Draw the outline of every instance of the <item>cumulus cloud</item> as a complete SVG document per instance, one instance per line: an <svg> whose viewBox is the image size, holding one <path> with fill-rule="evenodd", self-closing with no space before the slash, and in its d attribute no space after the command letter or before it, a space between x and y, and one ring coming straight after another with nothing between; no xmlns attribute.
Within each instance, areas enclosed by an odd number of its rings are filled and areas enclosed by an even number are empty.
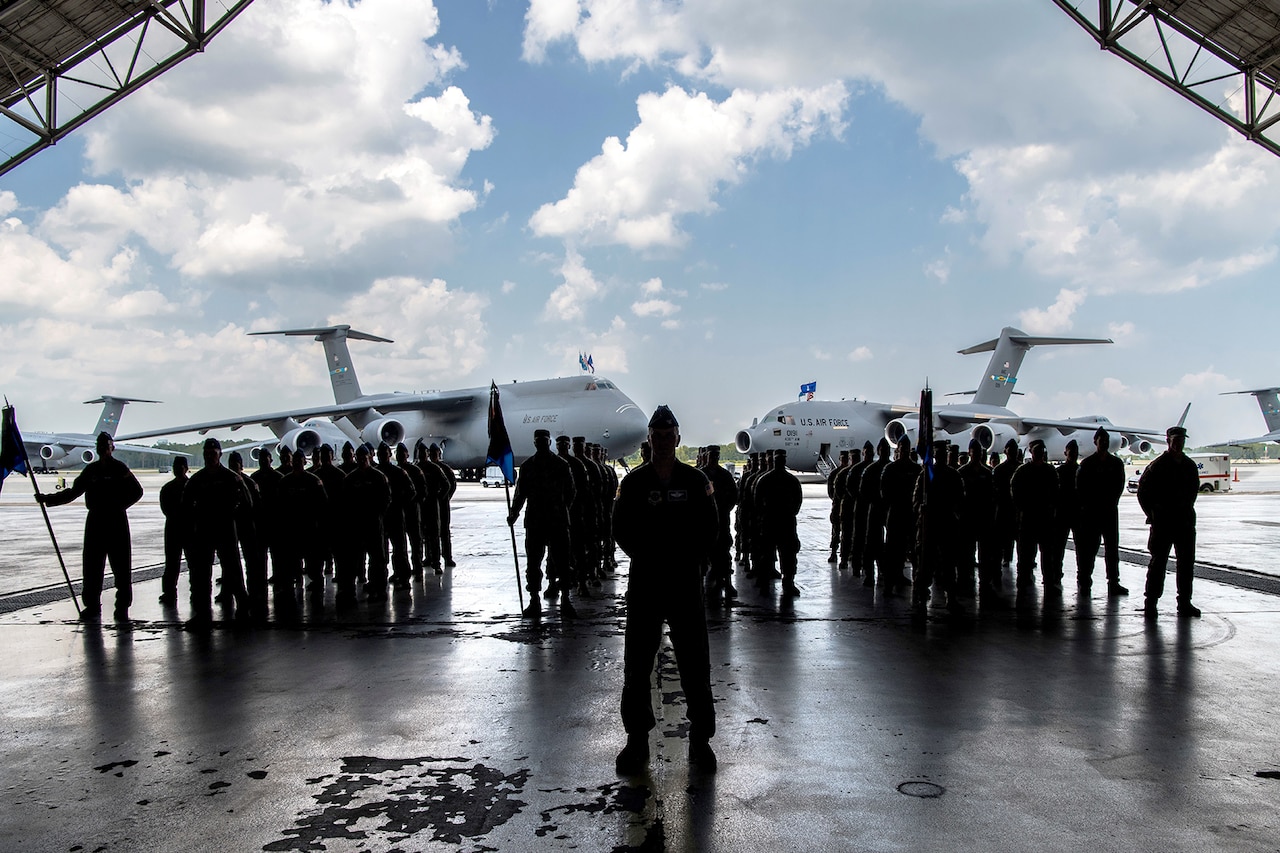
<svg viewBox="0 0 1280 853"><path fill-rule="evenodd" d="M363 330L395 338L395 345L373 354L369 361L373 368L364 372L399 390L423 387L424 380L429 383L452 382L480 367L486 355L484 343L487 335L482 313L490 301L482 295L451 289L443 279L423 280L411 277L389 277L374 281L366 292L353 296L330 319L331 324L346 323Z"/></svg>
<svg viewBox="0 0 1280 853"><path fill-rule="evenodd" d="M571 249L566 249L565 257L558 271L564 281L550 294L543 313L544 320L576 321L584 318L584 304L599 297L604 292L604 287L587 267L581 254Z"/></svg>
<svg viewBox="0 0 1280 853"><path fill-rule="evenodd" d="M1054 303L1045 309L1032 308L1021 312L1019 317L1023 330L1033 334L1050 334L1070 330L1072 326L1072 317L1079 306L1084 302L1085 296L1083 291L1063 288L1059 292Z"/></svg>
<svg viewBox="0 0 1280 853"><path fill-rule="evenodd" d="M846 91L840 82L816 89L785 89L768 92L736 91L719 103L704 92L692 92L673 86L660 94L646 93L637 99L639 122L624 142L613 136L605 140L601 153L578 169L573 186L562 200L540 206L528 223L537 236L571 238L598 244L620 244L635 249L678 246L686 240L679 223L682 216L709 213L717 209L716 196L723 188L740 182L754 160L767 156L785 159L819 133L839 134Z"/></svg>
<svg viewBox="0 0 1280 853"><path fill-rule="evenodd" d="M323 266L384 230L409 225L444 227L478 204L477 194L459 177L471 153L489 146L494 134L489 117L474 113L464 92L444 81L463 64L456 51L429 43L440 25L431 3L369 0L354 5L313 0L283 0L251 6L202 57L162 76L89 125L85 136L90 167L100 174L121 173L129 182L122 188L94 185L74 188L44 223L50 237L70 250L102 252L101 245L136 239L168 258L185 275L230 275L306 264Z"/></svg>
<svg viewBox="0 0 1280 853"><path fill-rule="evenodd" d="M1002 8L1002 27L990 27L981 7L941 0L912 3L743 0L737 3L672 3L665 0L532 0L527 18L524 55L537 60L558 42L570 46L587 61L649 66L727 89L762 90L822 87L839 81L857 91L881 94L919 117L921 138L943 157L951 158L970 187L962 204L947 206L942 222L977 229L980 246L993 258L1092 292L1175 290L1202 286L1274 264L1280 215L1272 202L1280 177L1280 164L1270 154L1195 112L1175 95L1152 90L1150 82L1118 59L1099 53L1091 39L1049 3ZM617 225L629 219L616 211L597 220L563 209L555 228L591 228L597 237L620 240ZM645 240L678 240L678 229L651 210ZM945 281L948 267L934 261L925 273ZM619 144L611 152L613 160L630 151ZM1234 104L1240 93L1225 90L1222 95Z"/></svg>
<svg viewBox="0 0 1280 853"><path fill-rule="evenodd" d="M873 356L871 349L866 346L859 346L849 353L847 357L849 361L858 362L870 360Z"/></svg>

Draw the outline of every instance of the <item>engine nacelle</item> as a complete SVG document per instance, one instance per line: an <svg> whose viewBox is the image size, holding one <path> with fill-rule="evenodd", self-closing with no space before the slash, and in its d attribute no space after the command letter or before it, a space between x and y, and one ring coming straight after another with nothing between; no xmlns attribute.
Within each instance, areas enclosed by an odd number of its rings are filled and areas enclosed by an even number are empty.
<svg viewBox="0 0 1280 853"><path fill-rule="evenodd" d="M376 449L380 443L385 441L393 450L400 443L404 441L405 429L402 423L393 418L384 418L367 424L361 432L361 440L371 445Z"/></svg>
<svg viewBox="0 0 1280 853"><path fill-rule="evenodd" d="M979 442L984 452L996 451L1001 453L1008 441L1012 439L1016 443L1019 438L1017 431L1009 425L1000 423L983 423L974 427L970 432L970 438Z"/></svg>
<svg viewBox="0 0 1280 853"><path fill-rule="evenodd" d="M286 447L294 453L300 453L309 457L314 450L318 449L323 442L319 434L313 429L302 427L290 431L280 438L278 447Z"/></svg>
<svg viewBox="0 0 1280 853"><path fill-rule="evenodd" d="M751 451L752 439L750 432L746 430L740 430L735 437L735 447L739 453L748 453Z"/></svg>
<svg viewBox="0 0 1280 853"><path fill-rule="evenodd" d="M1121 436L1126 441L1122 443L1122 449L1126 449L1133 453L1141 455L1148 454L1154 449L1152 442L1146 438L1139 436Z"/></svg>
<svg viewBox="0 0 1280 853"><path fill-rule="evenodd" d="M918 426L918 418L899 418L887 423L885 430L885 437L892 447L896 448L899 441L904 437L908 438L913 446L917 444Z"/></svg>
<svg viewBox="0 0 1280 853"><path fill-rule="evenodd" d="M98 460L98 455L94 449L85 448L79 453L81 462L86 465Z"/></svg>
<svg viewBox="0 0 1280 853"><path fill-rule="evenodd" d="M46 461L55 461L63 459L67 454L65 449L58 445L43 445L40 449L39 454L42 459Z"/></svg>

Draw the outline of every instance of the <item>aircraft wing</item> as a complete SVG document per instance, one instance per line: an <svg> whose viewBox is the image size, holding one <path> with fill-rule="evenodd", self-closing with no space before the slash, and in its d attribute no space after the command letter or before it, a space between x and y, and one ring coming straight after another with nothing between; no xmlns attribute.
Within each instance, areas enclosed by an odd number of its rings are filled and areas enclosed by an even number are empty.
<svg viewBox="0 0 1280 853"><path fill-rule="evenodd" d="M340 404L327 405L160 428L121 436L122 441L195 432L202 434L215 429L230 429L234 431L247 426L268 426L290 419L300 422L310 418L326 417L331 419L364 412L372 408L383 413L399 411L429 411L444 414L469 411L478 398L474 393L444 394L400 394L371 396Z"/></svg>
<svg viewBox="0 0 1280 853"><path fill-rule="evenodd" d="M1037 418L997 413L967 412L948 412L943 408L937 412L938 418L945 424L955 424L1002 423L1011 426L1020 434L1024 434L1035 428L1052 428L1067 432L1079 430L1095 430L1100 427L1105 427L1109 432L1133 435L1154 436L1164 436L1164 429L1137 428L1090 420L1054 419Z"/></svg>
<svg viewBox="0 0 1280 853"><path fill-rule="evenodd" d="M1010 424L1023 433L1035 428L1052 428L1067 432L1079 430L1094 431L1103 426L1109 433L1122 433L1128 435L1138 435L1163 437L1166 431L1158 429L1131 427L1090 420L1060 420L1023 417L997 418L993 420Z"/></svg>
<svg viewBox="0 0 1280 853"><path fill-rule="evenodd" d="M1276 431L1261 436L1246 438L1238 438L1225 441L1209 443L1203 446L1207 447L1240 446L1251 444L1270 442L1280 442L1280 431Z"/></svg>

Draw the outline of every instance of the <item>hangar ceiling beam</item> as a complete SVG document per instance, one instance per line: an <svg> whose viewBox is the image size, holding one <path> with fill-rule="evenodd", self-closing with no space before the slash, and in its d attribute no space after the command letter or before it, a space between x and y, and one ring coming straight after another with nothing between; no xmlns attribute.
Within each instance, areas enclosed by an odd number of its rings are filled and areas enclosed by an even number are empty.
<svg viewBox="0 0 1280 853"><path fill-rule="evenodd" d="M0 176L59 140L172 67L204 49L253 0L0 0Z"/></svg>
<svg viewBox="0 0 1280 853"><path fill-rule="evenodd" d="M1277 60L1280 56L1280 0L1052 0L1108 51L1122 58L1274 154L1280 155L1280 77L1277 73Z"/></svg>

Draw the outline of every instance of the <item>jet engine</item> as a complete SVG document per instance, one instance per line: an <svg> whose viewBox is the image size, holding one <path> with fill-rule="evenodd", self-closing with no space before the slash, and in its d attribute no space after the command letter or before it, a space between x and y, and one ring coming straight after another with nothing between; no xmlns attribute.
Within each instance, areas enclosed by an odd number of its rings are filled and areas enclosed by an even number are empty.
<svg viewBox="0 0 1280 853"><path fill-rule="evenodd" d="M279 446L287 447L290 451L308 456L323 443L318 433L312 429L301 427L288 432L279 439Z"/></svg>
<svg viewBox="0 0 1280 853"><path fill-rule="evenodd" d="M1151 441L1146 438L1139 436L1128 436L1122 435L1121 449L1126 449L1133 453L1141 455L1150 453L1154 449Z"/></svg>
<svg viewBox="0 0 1280 853"><path fill-rule="evenodd" d="M379 444L384 441L393 449L405 439L405 429L401 422L393 418L384 418L372 422L365 426L361 433L361 440L370 444L376 449Z"/></svg>
<svg viewBox="0 0 1280 853"><path fill-rule="evenodd" d="M970 433L970 438L978 440L984 451L989 452L993 451L1002 452L1007 442L1011 439L1017 442L1019 438L1017 431L1009 425L1000 423L983 423L974 427Z"/></svg>
<svg viewBox="0 0 1280 853"><path fill-rule="evenodd" d="M918 425L918 418L899 418L887 423L885 430L885 437L892 447L896 447L899 441L904 437L908 437L913 446L917 443Z"/></svg>
<svg viewBox="0 0 1280 853"><path fill-rule="evenodd" d="M748 453L751 451L752 439L750 432L746 430L740 430L735 437L735 444L736 448L739 453Z"/></svg>
<svg viewBox="0 0 1280 853"><path fill-rule="evenodd" d="M65 449L57 445L43 445L40 449L39 454L42 459L46 461L55 461L63 459L67 454Z"/></svg>
<svg viewBox="0 0 1280 853"><path fill-rule="evenodd" d="M87 448L83 448L80 453L80 458L82 463L86 465L98 460L98 456L95 450Z"/></svg>

